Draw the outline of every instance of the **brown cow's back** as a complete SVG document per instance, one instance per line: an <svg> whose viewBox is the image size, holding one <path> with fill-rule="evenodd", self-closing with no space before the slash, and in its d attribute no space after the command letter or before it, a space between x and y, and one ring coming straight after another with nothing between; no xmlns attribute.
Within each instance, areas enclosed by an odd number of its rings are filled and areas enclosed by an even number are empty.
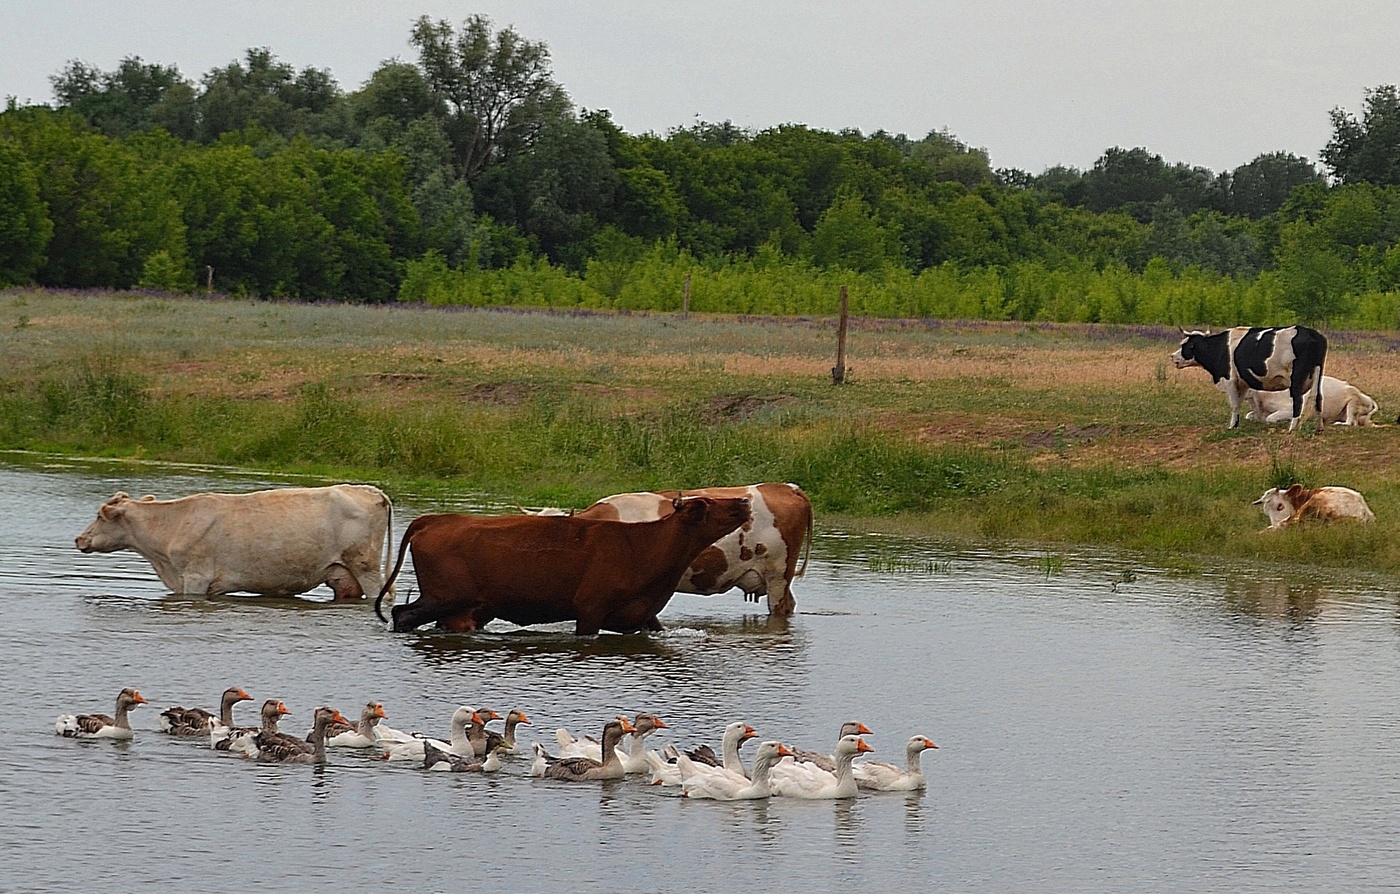
<svg viewBox="0 0 1400 894"><path fill-rule="evenodd" d="M674 514L654 522L634 523L570 516L507 516L429 515L415 520L406 532L399 553L411 548L421 594L415 603L393 607L393 628L402 631L435 621L449 630L474 630L497 617L520 625L575 620L577 633L590 634L600 629L631 630L655 626L655 617L669 599L688 564L711 542L743 524L749 516L747 499L698 499L684 501Z"/></svg>

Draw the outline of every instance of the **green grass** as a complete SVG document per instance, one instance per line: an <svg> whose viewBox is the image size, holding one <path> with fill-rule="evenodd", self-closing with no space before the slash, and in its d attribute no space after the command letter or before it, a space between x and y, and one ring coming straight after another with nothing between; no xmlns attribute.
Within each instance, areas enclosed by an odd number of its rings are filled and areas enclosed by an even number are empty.
<svg viewBox="0 0 1400 894"><path fill-rule="evenodd" d="M1166 557L1213 556L1400 570L1400 478L1392 465L1397 429L1330 432L1323 438L1293 438L1254 423L1226 432L1223 399L1205 383L1165 374L1154 361L1169 347L1135 331L1052 327L856 326L851 340L849 385L831 385L832 321L761 321L657 315L563 315L188 300L150 297L27 292L0 293L0 448L202 463L379 483L390 491L486 493L510 504L581 506L612 492L776 480L798 482L813 499L820 523L1043 545L1049 575L1064 567L1055 545L1086 544L1132 548ZM1294 482L1355 485L1368 496L1379 523L1259 534L1266 521L1251 502L1266 488ZM1100 346L1124 348L1137 377L1061 373L1071 357ZM1384 344L1367 350L1368 362L1388 362ZM892 555L880 560L894 569L908 563Z"/></svg>

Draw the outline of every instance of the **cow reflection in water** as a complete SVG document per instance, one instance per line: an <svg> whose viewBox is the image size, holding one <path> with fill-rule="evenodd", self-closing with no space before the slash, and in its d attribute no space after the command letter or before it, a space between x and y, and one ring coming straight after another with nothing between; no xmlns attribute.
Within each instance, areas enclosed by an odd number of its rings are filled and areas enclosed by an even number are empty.
<svg viewBox="0 0 1400 894"><path fill-rule="evenodd" d="M1243 615L1275 621L1298 623L1312 622L1318 619L1330 593L1319 585L1281 578L1263 579L1240 578L1227 581L1224 594L1227 604Z"/></svg>
<svg viewBox="0 0 1400 894"><path fill-rule="evenodd" d="M683 573L703 550L751 519L748 497L677 497L671 514L656 521L635 523L570 516L519 516L485 517L455 514L427 515L415 519L404 534L396 563L375 605L382 620L381 604L411 549L421 595L415 602L393 606L391 628L401 632L434 622L448 631L475 631L496 618L523 625L575 620L575 634L593 635L604 629L622 632L663 629L657 616L672 596Z"/></svg>

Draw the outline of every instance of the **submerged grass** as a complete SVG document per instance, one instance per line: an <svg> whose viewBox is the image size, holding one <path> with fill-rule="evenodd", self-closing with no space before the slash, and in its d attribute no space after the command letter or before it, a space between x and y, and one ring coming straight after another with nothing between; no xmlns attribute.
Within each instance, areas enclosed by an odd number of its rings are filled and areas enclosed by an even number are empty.
<svg viewBox="0 0 1400 894"><path fill-rule="evenodd" d="M1171 335L1128 328L856 321L848 350L848 385L832 386L833 321L468 311L307 305L31 292L0 293L0 448L218 464L377 482L389 489L487 492L520 504L580 506L617 491L773 480L796 481L810 494L820 519L986 540L1122 546L1171 556L1208 555L1400 569L1400 479L1394 466L1397 428L1334 431L1298 438L1254 423L1226 432L1224 401L1202 375L1163 368ZM1251 502L1266 488L1295 482L1357 486L1371 502L1378 524L1259 533L1265 520ZM1383 343L1341 339L1329 366L1392 408L1400 398L1400 358Z"/></svg>

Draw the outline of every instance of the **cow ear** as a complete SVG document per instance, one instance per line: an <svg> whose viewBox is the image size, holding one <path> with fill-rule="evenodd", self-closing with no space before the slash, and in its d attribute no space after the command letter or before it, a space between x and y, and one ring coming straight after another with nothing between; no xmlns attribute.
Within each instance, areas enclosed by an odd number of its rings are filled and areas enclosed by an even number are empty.
<svg viewBox="0 0 1400 894"><path fill-rule="evenodd" d="M120 502L109 502L100 507L99 512L99 516L105 520L111 521L121 517L125 512L125 505L127 501Z"/></svg>
<svg viewBox="0 0 1400 894"><path fill-rule="evenodd" d="M677 511L680 509L684 501L684 492L678 491L677 496L672 501L672 508Z"/></svg>
<svg viewBox="0 0 1400 894"><path fill-rule="evenodd" d="M107 505L115 504L130 499L129 495L125 492L117 492L107 501Z"/></svg>
<svg viewBox="0 0 1400 894"><path fill-rule="evenodd" d="M156 499L154 495L147 494L142 496L138 502L154 502Z"/></svg>
<svg viewBox="0 0 1400 894"><path fill-rule="evenodd" d="M1286 495L1292 499L1298 497L1305 490L1301 484L1295 483L1290 486L1285 492Z"/></svg>

